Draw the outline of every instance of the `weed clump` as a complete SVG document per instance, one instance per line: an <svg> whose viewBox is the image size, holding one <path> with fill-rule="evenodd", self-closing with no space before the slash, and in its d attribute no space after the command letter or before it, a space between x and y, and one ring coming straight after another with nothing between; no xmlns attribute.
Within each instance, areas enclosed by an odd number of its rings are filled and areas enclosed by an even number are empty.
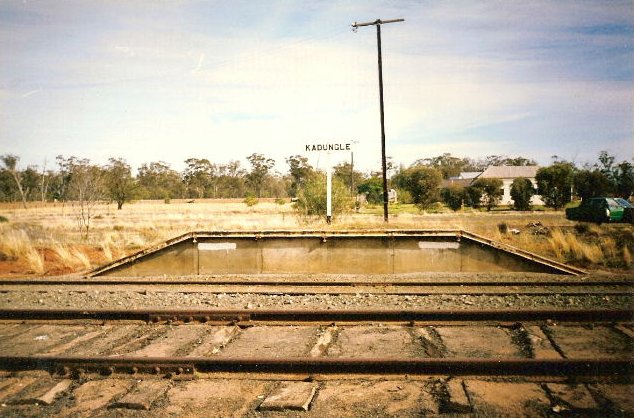
<svg viewBox="0 0 634 418"><path fill-rule="evenodd" d="M254 196L250 196L252 195L248 196L244 199L244 203L249 207L251 207L259 203L258 199Z"/></svg>
<svg viewBox="0 0 634 418"><path fill-rule="evenodd" d="M42 255L35 247L30 237L24 230L9 227L0 229L0 253L3 254L3 258L10 260L24 260L28 267L29 271L36 273L44 273L44 260Z"/></svg>

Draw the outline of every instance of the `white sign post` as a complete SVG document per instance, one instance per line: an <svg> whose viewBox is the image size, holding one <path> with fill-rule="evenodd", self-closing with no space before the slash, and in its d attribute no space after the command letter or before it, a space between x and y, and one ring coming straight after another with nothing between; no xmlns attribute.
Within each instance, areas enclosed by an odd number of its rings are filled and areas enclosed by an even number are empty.
<svg viewBox="0 0 634 418"><path fill-rule="evenodd" d="M327 193L326 202L326 219L328 224L330 224L332 219L332 169L330 161L330 154L334 151L342 151L351 152L351 143L324 143L322 144L309 144L305 145L305 151L310 152L326 152L327 156L326 163L327 167L326 168Z"/></svg>
<svg viewBox="0 0 634 418"><path fill-rule="evenodd" d="M332 223L331 222L332 216L332 169L330 161L330 152L327 152L327 166L326 170L327 180L327 192L326 219L328 224Z"/></svg>

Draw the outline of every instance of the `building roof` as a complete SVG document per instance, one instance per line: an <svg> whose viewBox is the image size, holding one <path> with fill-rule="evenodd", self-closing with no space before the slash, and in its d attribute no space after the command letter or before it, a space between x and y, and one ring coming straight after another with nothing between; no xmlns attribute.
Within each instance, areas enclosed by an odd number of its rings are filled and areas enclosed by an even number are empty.
<svg viewBox="0 0 634 418"><path fill-rule="evenodd" d="M458 177L458 178L463 179L474 179L478 177L482 172L481 171L477 171L475 172L461 172Z"/></svg>
<svg viewBox="0 0 634 418"><path fill-rule="evenodd" d="M490 166L477 178L489 178L512 179L520 177L531 178L535 178L539 166Z"/></svg>
<svg viewBox="0 0 634 418"><path fill-rule="evenodd" d="M470 185L472 181L471 179L451 178L449 179L443 179L440 187L444 188L452 186L466 187Z"/></svg>

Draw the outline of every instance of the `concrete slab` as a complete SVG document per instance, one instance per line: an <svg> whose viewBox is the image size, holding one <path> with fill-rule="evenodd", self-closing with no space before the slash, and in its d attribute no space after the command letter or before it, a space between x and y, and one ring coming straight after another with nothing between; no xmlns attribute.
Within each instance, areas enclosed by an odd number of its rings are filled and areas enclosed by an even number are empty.
<svg viewBox="0 0 634 418"><path fill-rule="evenodd" d="M367 417L416 417L438 414L438 405L428 389L426 381L379 381L353 380L351 381L328 381L323 384L313 402L310 411L304 414L313 417L326 417L337 416L338 418Z"/></svg>
<svg viewBox="0 0 634 418"><path fill-rule="evenodd" d="M597 410L601 408L588 390L584 385L573 385L565 384L549 383L545 386L550 393L556 404L553 408L557 408L558 412L566 410L572 410L572 412L582 412L590 410Z"/></svg>
<svg viewBox="0 0 634 418"><path fill-rule="evenodd" d="M0 341L0 351L5 355L17 355L22 356L45 352L51 348L61 344L66 343L90 331L90 327L74 325L47 325L33 328L26 332L8 339Z"/></svg>
<svg viewBox="0 0 634 418"><path fill-rule="evenodd" d="M60 381L56 381L49 378L49 379L32 384L27 388L14 397L7 403L12 404L29 404L50 405L55 401L56 397L67 390L72 385L72 380L66 379Z"/></svg>
<svg viewBox="0 0 634 418"><path fill-rule="evenodd" d="M634 384L599 384L591 386L599 395L607 400L612 405L608 405L614 410L615 414L622 414L622 416L634 416Z"/></svg>
<svg viewBox="0 0 634 418"><path fill-rule="evenodd" d="M539 417L548 417L551 411L550 402L546 394L538 384L530 383L493 382L478 380L465 380L464 382L466 391L471 401L474 412L477 416L491 416L518 417L522 416Z"/></svg>
<svg viewBox="0 0 634 418"><path fill-rule="evenodd" d="M86 382L73 391L73 403L55 416L59 418L73 416L88 416L93 414L108 405L112 399L117 397L127 392L136 384L136 380L128 379L123 380L117 379L108 379L104 380L97 380Z"/></svg>
<svg viewBox="0 0 634 418"><path fill-rule="evenodd" d="M615 324L615 329L627 336L631 339L634 340L634 330L633 330L629 327L622 324L617 324L616 326Z"/></svg>
<svg viewBox="0 0 634 418"><path fill-rule="evenodd" d="M441 413L468 413L472 411L471 404L466 392L463 381L459 379L451 379L445 383L448 396L447 400L441 406Z"/></svg>
<svg viewBox="0 0 634 418"><path fill-rule="evenodd" d="M531 345L534 359L559 359L563 357L555 349L548 338L539 326L528 326L526 328Z"/></svg>
<svg viewBox="0 0 634 418"><path fill-rule="evenodd" d="M37 381L37 378L33 377L16 377L12 378L3 379L0 383L0 402L4 402L20 392L30 385Z"/></svg>
<svg viewBox="0 0 634 418"><path fill-rule="evenodd" d="M307 355L317 339L319 334L319 328L307 326L289 327L260 326L246 329L245 329L218 354L221 357L265 357L269 358L290 357L302 357Z"/></svg>
<svg viewBox="0 0 634 418"><path fill-rule="evenodd" d="M489 327L486 326L475 329L472 327L449 326L435 328L447 350L447 357L461 357L490 358L503 357L512 358L523 357L519 347L513 343L510 333L505 328Z"/></svg>
<svg viewBox="0 0 634 418"><path fill-rule="evenodd" d="M259 396L266 392L266 384L260 381L220 379L221 380L199 380L176 383L167 393L167 406L161 410L159 415L183 418L197 418L201 416L234 417L242 417L255 408L255 404Z"/></svg>
<svg viewBox="0 0 634 418"><path fill-rule="evenodd" d="M414 336L418 338L419 342L422 346L426 357L443 357L445 349L440 340L440 337L429 327L415 327L412 331Z"/></svg>
<svg viewBox="0 0 634 418"><path fill-rule="evenodd" d="M317 384L310 382L281 382L272 393L268 395L260 405L258 409L262 411L284 411L288 410L307 411L314 397L317 390Z"/></svg>
<svg viewBox="0 0 634 418"><path fill-rule="evenodd" d="M69 355L100 355L110 353L113 347L116 347L128 343L131 339L136 338L139 326L137 325L129 325L117 324L117 325L109 328L98 338L91 340L90 344L72 346L66 349L64 354Z"/></svg>
<svg viewBox="0 0 634 418"><path fill-rule="evenodd" d="M137 351L150 344L154 340L160 337L167 329L163 327L138 327L137 329L133 329L132 333L127 335L123 340L116 341L118 345L113 346L109 349L105 352L110 355L127 355L130 353Z"/></svg>
<svg viewBox="0 0 634 418"><path fill-rule="evenodd" d="M203 325L183 325L177 326L169 327L165 333L161 335L144 347L127 355L138 357L156 357L173 356L180 351L189 351L191 345L198 340L201 335L206 331L207 326Z"/></svg>
<svg viewBox="0 0 634 418"><path fill-rule="evenodd" d="M420 346L413 338L407 327L399 326L357 326L348 328L342 327L338 335L337 342L328 348L327 357L362 358L411 357L419 357L424 355L423 351Z"/></svg>
<svg viewBox="0 0 634 418"><path fill-rule="evenodd" d="M210 355L215 354L222 350L233 338L239 334L240 328L236 326L211 327L207 326L206 334L200 337L195 346L186 356L193 357Z"/></svg>
<svg viewBox="0 0 634 418"><path fill-rule="evenodd" d="M72 340L67 342L47 349L43 354L52 355L56 355L67 352L73 349L76 349L85 343L103 336L112 329L112 325L103 325L105 326L100 326L95 329L89 330L84 334L77 337Z"/></svg>
<svg viewBox="0 0 634 418"><path fill-rule="evenodd" d="M559 325L555 326L548 326L545 330L551 337L555 343L567 358L594 358L601 357L630 359L632 354L632 341L626 336L609 326L596 326L591 328L571 325Z"/></svg>
<svg viewBox="0 0 634 418"><path fill-rule="evenodd" d="M309 353L310 357L320 357L324 355L327 351L339 330L335 325L330 327L326 328L323 332L318 338L315 344Z"/></svg>
<svg viewBox="0 0 634 418"><path fill-rule="evenodd" d="M144 381L141 381L129 392L120 399L112 403L111 408L121 408L139 410L149 410L152 404L166 392L169 387L170 383L169 381L157 380L148 380Z"/></svg>

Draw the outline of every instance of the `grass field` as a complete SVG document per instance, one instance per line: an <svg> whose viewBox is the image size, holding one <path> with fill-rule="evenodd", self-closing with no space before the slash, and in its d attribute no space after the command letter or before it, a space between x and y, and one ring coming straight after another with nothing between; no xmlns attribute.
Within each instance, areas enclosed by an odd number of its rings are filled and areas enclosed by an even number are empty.
<svg viewBox="0 0 634 418"><path fill-rule="evenodd" d="M383 222L382 207L364 207L360 212L344 215L327 224L323 219L308 221L297 217L290 203L281 204L264 199L254 206L248 206L240 200L203 200L192 203L174 200L168 204L161 201L143 201L125 205L121 211L113 203L96 205L88 236L83 236L78 227L75 208L69 203L32 204L26 209L7 204L0 206L0 215L8 221L0 223L0 275L51 275L84 271L189 231L246 230L250 231L279 229L292 230L394 229L463 229L560 261L595 270L626 271L633 269L632 256L634 249L634 226L625 224L601 225L577 223L566 220L562 212L549 211L519 212L498 210L489 213L470 210L456 212L424 213L409 205L392 206L389 224Z"/></svg>

